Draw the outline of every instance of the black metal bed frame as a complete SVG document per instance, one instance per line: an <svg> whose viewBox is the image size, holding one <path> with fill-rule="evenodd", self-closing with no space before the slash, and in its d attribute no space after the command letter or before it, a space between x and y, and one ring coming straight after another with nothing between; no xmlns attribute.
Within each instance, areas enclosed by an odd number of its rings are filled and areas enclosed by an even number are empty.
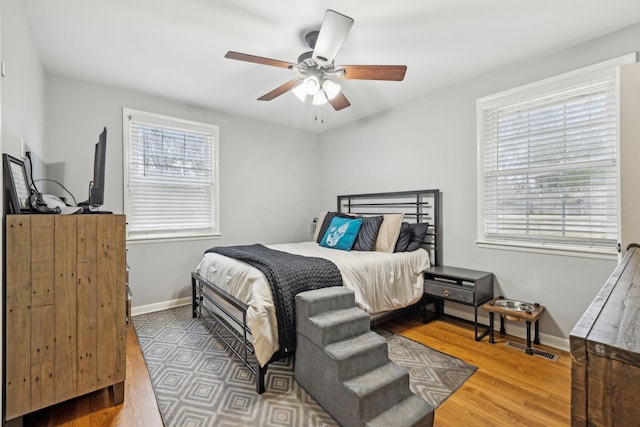
<svg viewBox="0 0 640 427"><path fill-rule="evenodd" d="M248 336L252 333L246 323L246 315L248 306L196 272L191 272L192 290L192 314L194 318L198 317L234 354L256 377L256 391L260 394L265 391L265 376L269 363L291 356L293 352L276 352L265 366L260 366L256 361L254 366L250 358L254 353L254 348ZM432 265L440 265L442 261L442 246L440 193L438 189L346 195L337 196L338 212L365 215L377 215L403 213L407 220L419 223L429 222L429 226L423 247L429 251ZM417 304L372 318L372 324L378 324L416 309L424 305L422 300ZM230 309L238 311L233 314ZM211 303L212 307L206 305Z"/></svg>

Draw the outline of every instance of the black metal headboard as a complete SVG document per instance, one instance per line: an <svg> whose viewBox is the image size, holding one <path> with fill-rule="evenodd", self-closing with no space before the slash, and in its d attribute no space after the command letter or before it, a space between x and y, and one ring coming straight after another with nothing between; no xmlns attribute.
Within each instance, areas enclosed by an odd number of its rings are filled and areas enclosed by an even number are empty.
<svg viewBox="0 0 640 427"><path fill-rule="evenodd" d="M442 246L440 193L438 189L410 191L347 195L337 196L337 208L339 212L363 215L378 215L403 213L406 222L415 223L428 223L429 227L423 245L430 253L432 266L441 265L442 261Z"/></svg>

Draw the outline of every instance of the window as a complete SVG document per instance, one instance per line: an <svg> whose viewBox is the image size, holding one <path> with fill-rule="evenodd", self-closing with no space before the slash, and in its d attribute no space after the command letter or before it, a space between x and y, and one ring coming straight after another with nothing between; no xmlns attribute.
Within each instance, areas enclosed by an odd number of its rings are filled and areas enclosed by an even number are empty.
<svg viewBox="0 0 640 427"><path fill-rule="evenodd" d="M129 239L139 239L210 236L219 234L218 219L219 206L218 197L218 169L217 165L218 127L213 125L183 120L124 108L123 113L124 145L124 206L127 217Z"/></svg>
<svg viewBox="0 0 640 427"><path fill-rule="evenodd" d="M632 62L630 56L478 100L479 164L478 173L479 193L479 243L598 253L616 253L618 239L618 102L616 66L624 61Z"/></svg>

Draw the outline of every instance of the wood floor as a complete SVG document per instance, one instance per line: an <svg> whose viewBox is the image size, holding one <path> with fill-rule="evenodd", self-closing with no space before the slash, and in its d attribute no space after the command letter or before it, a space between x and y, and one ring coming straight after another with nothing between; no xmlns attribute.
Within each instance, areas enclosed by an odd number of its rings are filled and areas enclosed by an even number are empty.
<svg viewBox="0 0 640 427"><path fill-rule="evenodd" d="M509 340L525 343L527 341L506 335L495 334L495 344L488 343L488 338L475 342L473 325L449 318L431 321L424 326L418 317L412 320L405 318L401 321L385 324L386 328L474 365L479 369L451 396L435 411L435 426L570 426L570 354L544 345L535 347L561 356L556 362L525 353L504 345Z"/></svg>
<svg viewBox="0 0 640 427"><path fill-rule="evenodd" d="M142 355L134 328L130 327L128 331L127 340L125 394L125 402L113 407L113 396L107 388L36 412L24 417L23 422L24 427L66 426L71 427L157 427L163 425L144 359Z"/></svg>
<svg viewBox="0 0 640 427"><path fill-rule="evenodd" d="M422 324L420 316L405 318L385 324L386 328L475 365L479 369L465 383L435 411L435 426L570 426L570 357L568 353L544 346L536 346L542 350L561 355L556 362L529 355L504 345L507 340L524 341L513 337L496 335L496 344L490 344L487 337L476 343L473 328L470 324L447 317ZM162 421L134 330L130 328L127 340L127 378L125 386L125 402L115 407L110 406L112 398L107 391L100 391L32 414L24 418L24 426L123 427L162 426Z"/></svg>

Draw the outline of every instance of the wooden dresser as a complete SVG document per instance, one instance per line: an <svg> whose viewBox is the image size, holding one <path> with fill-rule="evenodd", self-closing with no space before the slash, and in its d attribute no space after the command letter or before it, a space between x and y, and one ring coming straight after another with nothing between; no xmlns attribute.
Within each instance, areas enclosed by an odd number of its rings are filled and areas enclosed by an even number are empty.
<svg viewBox="0 0 640 427"><path fill-rule="evenodd" d="M640 384L640 249L632 247L627 253L572 331L570 338L570 347L572 360L571 399L572 426L625 426L638 425L640 418L640 406L637 391Z"/></svg>
<svg viewBox="0 0 640 427"><path fill-rule="evenodd" d="M125 219L123 215L96 214L92 215L7 215L5 238L4 328L5 340L5 421L12 420L39 409L106 387L112 387L115 404L122 403L124 396L127 318L126 285Z"/></svg>

